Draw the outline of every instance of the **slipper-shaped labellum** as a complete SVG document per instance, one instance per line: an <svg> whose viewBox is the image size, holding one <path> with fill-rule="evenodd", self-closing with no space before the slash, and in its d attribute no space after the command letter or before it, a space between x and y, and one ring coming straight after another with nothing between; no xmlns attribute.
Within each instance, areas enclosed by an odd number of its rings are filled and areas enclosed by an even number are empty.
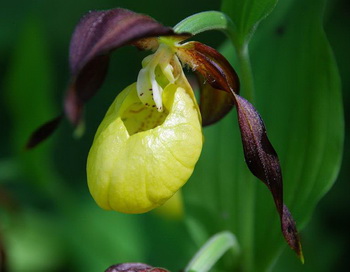
<svg viewBox="0 0 350 272"><path fill-rule="evenodd" d="M98 205L105 209L110 209L126 213L141 213L146 212L162 204L172 196L189 178L199 157L202 147L202 135L201 122L198 108L188 84L178 85L177 81L170 83L159 67L158 76L150 75L154 82L148 86L142 86L142 82L132 84L119 94L110 107L97 132L88 157L87 169L88 183L90 191ZM158 107L151 98L155 96L154 88L160 81L165 82L164 90L158 95L162 96ZM145 96L146 91L151 97L143 103L139 97ZM136 86L147 87L138 90ZM142 69L138 78L142 77L143 71ZM178 76L185 80L182 73ZM157 86L157 91L163 87Z"/></svg>

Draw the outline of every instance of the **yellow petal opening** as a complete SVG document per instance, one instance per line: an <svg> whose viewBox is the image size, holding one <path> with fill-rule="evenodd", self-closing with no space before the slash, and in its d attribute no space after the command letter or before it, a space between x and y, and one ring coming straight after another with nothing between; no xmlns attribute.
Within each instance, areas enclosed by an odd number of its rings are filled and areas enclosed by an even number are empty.
<svg viewBox="0 0 350 272"><path fill-rule="evenodd" d="M136 84L132 84L119 95L110 107L97 132L88 156L87 167L88 186L93 197L99 206L105 209L128 213L143 213L161 205L173 195L189 178L199 157L202 147L202 133L197 104L188 92L174 84L170 84L164 89L163 98L164 111L160 112L155 108L145 107L137 96Z"/></svg>

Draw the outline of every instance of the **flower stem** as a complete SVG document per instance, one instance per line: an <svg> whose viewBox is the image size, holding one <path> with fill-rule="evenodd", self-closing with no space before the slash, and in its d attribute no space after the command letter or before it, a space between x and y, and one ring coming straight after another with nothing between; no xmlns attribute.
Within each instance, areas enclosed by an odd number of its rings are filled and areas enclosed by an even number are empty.
<svg viewBox="0 0 350 272"><path fill-rule="evenodd" d="M251 176L247 176L246 178L241 181L242 190L241 190L244 195L244 199L242 205L242 211L239 221L240 227L239 231L241 240L242 252L241 267L242 271L247 272L251 272L255 271L254 266L255 268L254 243L254 238L255 230L254 232L255 218L255 202L256 182Z"/></svg>
<svg viewBox="0 0 350 272"><path fill-rule="evenodd" d="M242 205L242 215L239 219L240 223L240 230L239 230L241 241L242 253L241 270L247 272L255 271L254 256L254 239L255 211L256 183L252 175L247 170L246 172L247 176L240 182L241 190L244 195L244 199ZM254 103L255 97L254 81L250 61L248 43L249 45L249 39L244 40L240 40L231 27L232 31L228 33L232 42L235 47L238 61L240 80L243 96L252 103Z"/></svg>
<svg viewBox="0 0 350 272"><path fill-rule="evenodd" d="M236 50L239 64L240 68L240 79L245 98L251 102L252 103L254 103L255 96L254 83L253 77L250 60L249 54L248 43L244 43L241 45L236 46Z"/></svg>

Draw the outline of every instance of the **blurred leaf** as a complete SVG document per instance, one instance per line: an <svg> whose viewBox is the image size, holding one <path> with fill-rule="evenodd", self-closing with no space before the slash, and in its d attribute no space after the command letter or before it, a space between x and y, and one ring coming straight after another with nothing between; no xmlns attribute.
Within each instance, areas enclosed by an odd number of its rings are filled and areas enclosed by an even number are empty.
<svg viewBox="0 0 350 272"><path fill-rule="evenodd" d="M77 271L83 271L87 272L102 271L111 265L117 263L139 261L145 261L147 249L147 244L145 241L145 234L143 230L140 226L141 222L138 217L131 216L119 213L101 210L92 200L89 204L83 203L78 204L79 209L75 209L69 219L69 225L65 222L63 226L68 247L67 248L70 262L75 264Z"/></svg>
<svg viewBox="0 0 350 272"><path fill-rule="evenodd" d="M43 120L47 120L47 116L53 114L55 108L52 102L52 91L53 87L52 76L52 67L41 23L38 18L33 16L28 18L23 25L23 28L13 52L12 60L5 80L5 84L6 97L8 101L8 107L12 114L12 118L14 122L16 136L14 140L15 147L17 151L21 149L30 132Z"/></svg>
<svg viewBox="0 0 350 272"><path fill-rule="evenodd" d="M18 164L17 160L13 159L1 159L0 162L0 183L1 185L4 181L16 178L19 176L19 172L20 168Z"/></svg>
<svg viewBox="0 0 350 272"><path fill-rule="evenodd" d="M26 213L17 213L16 216L9 224L2 227L6 235L4 237L7 253L9 267L9 271L18 272L36 271L40 272L49 271L55 271L55 269L60 263L64 257L63 244L61 237L57 235L58 226L55 218L47 214L44 215L36 212L26 210Z"/></svg>
<svg viewBox="0 0 350 272"><path fill-rule="evenodd" d="M300 230L307 223L317 202L327 192L334 182L338 172L341 158L344 132L339 77L332 53L322 27L323 1L306 1L298 0L293 2L280 3L270 17L266 19L252 41L251 55L256 91L256 106L264 119L271 141L280 157L284 179L284 188L285 202L290 209ZM206 220L203 214L196 214L190 205L201 205L210 213L216 214L216 218L208 228L213 235L212 230L230 229L237 237L242 249L241 265L245 271L265 271L270 267L284 243L278 222L278 217L273 208L273 201L262 184L258 183L256 193L251 189L256 181L248 171L244 163L240 138L235 114L231 114L217 125L205 130L205 143L203 153L192 178L183 191L189 216L197 218L198 222ZM233 54L233 47L227 43L224 49L224 55L228 56ZM238 24L236 19L235 23L242 29L248 29L249 22ZM237 15L236 18L250 20L248 15ZM254 3L258 1L245 1L246 5ZM225 12L229 13L226 1ZM238 13L239 8L230 8ZM251 7L244 12L253 12Z"/></svg>
<svg viewBox="0 0 350 272"><path fill-rule="evenodd" d="M221 8L232 20L236 26L237 36L242 45L244 41L248 41L250 37L251 37L260 21L268 15L272 11L276 4L277 4L278 0L223 0Z"/></svg>
<svg viewBox="0 0 350 272"><path fill-rule="evenodd" d="M183 202L181 190L179 190L163 205L155 209L154 212L160 216L171 220L182 220L184 215L183 206Z"/></svg>
<svg viewBox="0 0 350 272"><path fill-rule="evenodd" d="M53 73L47 46L42 28L43 25L36 16L32 16L27 19L24 24L13 54L11 64L5 78L5 97L13 126L11 129L11 144L15 155L21 155L22 165L27 173L31 174L35 182L42 185L52 181L52 168L49 157L52 146L48 144L44 145L33 151L24 154L24 146L30 135L36 127L54 115L55 108L52 97L53 82L52 77Z"/></svg>
<svg viewBox="0 0 350 272"><path fill-rule="evenodd" d="M256 43L252 45L252 56L257 85L261 87L257 95L257 99L266 123L274 133L273 140L280 155L285 180L284 184L285 201L290 208L300 228L304 227L310 217L315 206L320 199L332 186L337 176L341 162L344 132L343 115L340 80L334 57L324 32L322 24L324 1L315 0L306 2L298 0L290 8L287 14L272 24L275 17L271 16L271 23L265 25L256 38ZM270 232L271 236L262 231L257 235L260 244L271 242L272 248L277 249L279 239ZM272 217L258 205L257 214L261 215L261 220ZM260 258L259 263L266 263L266 259ZM275 12L281 11L285 8L281 5L280 9ZM268 62L270 69L265 69ZM262 105L271 105L267 108Z"/></svg>
<svg viewBox="0 0 350 272"><path fill-rule="evenodd" d="M193 257L187 266L184 271L187 272L205 272L210 271L214 264L230 249L233 256L236 257L238 254L240 249L235 236L231 233L227 231L225 231L216 234L209 239L200 249Z"/></svg>
<svg viewBox="0 0 350 272"><path fill-rule="evenodd" d="M201 12L188 17L179 22L175 27L174 25L174 30L176 33L187 32L195 35L205 31L212 30L218 30L226 32L234 29L233 23L229 17L225 14L221 12L217 11L204 11L206 12Z"/></svg>

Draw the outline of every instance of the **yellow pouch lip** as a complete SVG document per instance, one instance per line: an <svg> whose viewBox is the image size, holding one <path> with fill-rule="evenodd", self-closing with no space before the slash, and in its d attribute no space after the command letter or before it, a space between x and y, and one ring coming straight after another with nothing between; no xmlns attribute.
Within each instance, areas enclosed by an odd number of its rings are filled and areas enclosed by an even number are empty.
<svg viewBox="0 0 350 272"><path fill-rule="evenodd" d="M137 199L136 193L130 193L131 197L135 199L135 207L129 204L128 196L118 193L117 189L110 189L114 186L113 181L101 182L104 184L95 184L99 181L91 181L91 172L89 175L89 165L96 162L89 162L94 153L99 151L93 151L95 147L91 148L88 161L88 176L89 188L98 205L105 209L112 209L127 213L141 213L146 212L162 204L174 194L187 180L192 173L195 164L198 159L201 150L202 142L202 135L200 122L197 117L195 128L189 128L192 134L194 133L198 143L194 143L196 151L191 156L189 165L179 167L181 172L179 178L170 177L175 180L175 184L172 189L156 185L151 180L151 194L145 198L144 195L147 195L147 190L140 194L140 198L144 198L143 200ZM157 130L166 130L166 133L176 133L177 126L180 125L180 130L184 130L181 126L193 125L191 122L187 123L186 116L181 116L182 112L172 112L172 106L185 107L188 105L183 105L184 101L174 101L178 86L171 84L165 88L168 90L164 93L164 104L169 110L169 114L161 125L149 130L140 132L130 136L120 117L124 111L138 99L135 89L137 87L133 84L120 93L109 109L95 136L95 141L101 141L99 139L107 136L102 134L118 122L118 136L123 138L121 146L127 148L128 143L139 139L141 141L148 137L158 133ZM184 156L180 153L169 159L174 161L171 163L176 164L177 156ZM197 105L191 96L187 98L192 100L191 105L197 110ZM159 195L157 190L152 190L152 186L161 187ZM184 131L179 132L180 139L184 137ZM120 201L114 199L115 195L119 195ZM174 117L180 123L178 124L174 123ZM121 187L126 186L121 180ZM160 196L164 190L164 197ZM163 179L155 176L154 179ZM124 198L125 202L123 205L122 198ZM104 167L100 161L96 163L101 163L101 167ZM155 139L161 137L156 135ZM176 141L181 140L175 137ZM185 89L184 93L188 93ZM138 200L140 204L137 204Z"/></svg>
<svg viewBox="0 0 350 272"><path fill-rule="evenodd" d="M134 103L135 103L135 95L133 95L134 91L136 88L136 83L133 83L127 87L121 92L119 93L111 105L108 109L104 117L104 118L98 128L94 138L97 138L104 129L119 116L130 106ZM119 110L114 110L117 109Z"/></svg>

